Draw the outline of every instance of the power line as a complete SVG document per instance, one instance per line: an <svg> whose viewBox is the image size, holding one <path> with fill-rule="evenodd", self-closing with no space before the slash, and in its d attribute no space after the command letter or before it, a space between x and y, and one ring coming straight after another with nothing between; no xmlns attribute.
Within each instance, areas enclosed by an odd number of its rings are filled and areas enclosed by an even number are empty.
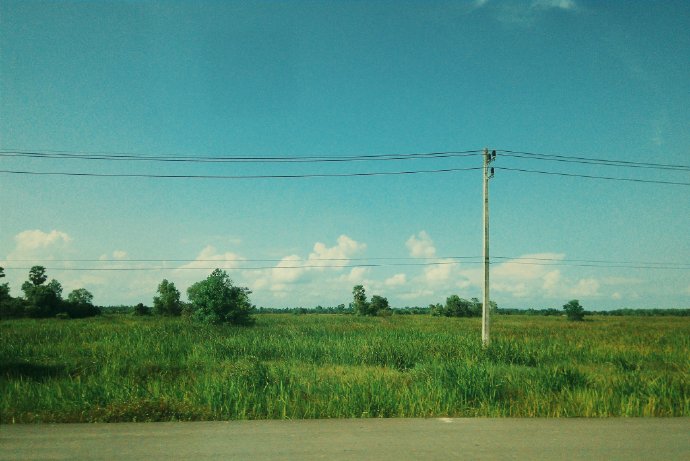
<svg viewBox="0 0 690 461"><path fill-rule="evenodd" d="M263 157L237 156L185 156L165 155L161 156L121 153L99 153L56 151L32 151L10 150L0 150L0 157L23 157L49 159L103 160L108 161L142 161L165 162L212 163L333 163L371 161L392 161L467 157L478 155L479 150L436 152L404 154L387 154L344 156L267 156Z"/></svg>
<svg viewBox="0 0 690 461"><path fill-rule="evenodd" d="M256 179L292 179L315 178L340 177L363 177L397 175L429 174L478 170L482 167L470 167L468 168L452 168L428 170L412 170L406 171L384 172L344 173L325 173L282 175L179 175L116 173L86 173L64 172L40 172L30 171L0 170L0 173L12 174L31 175L69 176L84 177L111 177L144 178L183 179L218 179L233 180Z"/></svg>
<svg viewBox="0 0 690 461"><path fill-rule="evenodd" d="M483 167L467 167L465 168L454 168L384 172L340 173L327 173L268 175L214 175L152 174L124 173L89 173L67 172L46 172L11 170L0 170L0 173L8 174L27 175L54 176L89 177L130 178L184 179L205 179L228 180L265 179L298 179L340 177L365 177L399 175L431 174L479 170ZM548 175L617 181L671 185L690 186L690 182L684 182L603 176L526 169L507 167L494 167L501 170Z"/></svg>
<svg viewBox="0 0 690 461"><path fill-rule="evenodd" d="M467 157L479 155L481 150L444 151L402 154L384 154L337 156L324 155L306 156L207 156L170 154L172 155L152 155L132 153L112 152L96 152L57 150L36 150L0 149L0 157L22 157L56 159L128 161L187 162L198 163L215 162L274 163L306 163L369 161L381 161ZM539 160L624 167L647 168L682 171L690 171L690 165L670 164L631 161L581 156L573 156L501 149L496 151L508 157Z"/></svg>
<svg viewBox="0 0 690 461"><path fill-rule="evenodd" d="M642 162L638 162L610 159L593 158L587 157L558 155L554 154L544 154L529 152L505 150L498 150L503 156L535 160L556 161L560 162L614 166L620 167L643 168L682 171L690 171L690 165L668 164Z"/></svg>
<svg viewBox="0 0 690 461"><path fill-rule="evenodd" d="M90 259L52 259L48 262L282 262L287 260L283 259L253 259L243 258L229 259L225 258L217 259L132 259L128 258L116 259ZM291 259L286 261L295 262L324 261L332 262L343 261L407 261L411 260L415 261L428 260L432 259L437 260L444 260L451 259L455 260L472 259L476 259L481 258L478 256L450 256L446 257L435 257L431 258L413 257L380 257L358 258L325 258ZM9 262L25 262L44 261L43 259L13 259Z"/></svg>
<svg viewBox="0 0 690 461"><path fill-rule="evenodd" d="M248 271L261 270L311 269L334 269L357 268L399 267L414 266L431 266L454 265L459 262L439 262L435 263L380 264L359 264L337 265L305 265L283 266L267 266L201 267L165 267L161 266L151 267L49 267L45 270L56 271L95 271L99 272L106 271L172 271L211 270L217 269L228 270L244 270ZM625 269L670 270L690 270L690 267L664 266L619 265L581 264L525 262L516 261L511 264L550 267L580 267L614 269L614 268ZM9 267L5 270L30 270L30 267ZM473 261L465 264L480 265L483 261Z"/></svg>
<svg viewBox="0 0 690 461"><path fill-rule="evenodd" d="M6 149L0 152L0 156L9 157L13 156L38 158L127 161L185 162L200 163L213 162L268 163L311 163L332 162L387 161L454 158L478 155L479 150L448 151L406 154L386 154L343 156L272 156L262 157L240 156L157 156L126 153L96 153L69 151L30 151ZM284 174L266 175L201 175L179 174L115 173L48 172L17 170L0 170L3 174L85 177L152 178L173 179L213 179L230 180L253 179L290 179L344 177L365 177L395 175L428 174L478 170L482 167L468 167L466 168L453 168L380 172ZM505 156L523 159L609 166L654 169L669 171L690 171L690 166L686 165L637 162L577 156L571 156L507 150L498 150ZM507 167L495 167L507 171L592 179L671 185L690 186L690 182L614 177Z"/></svg>
<svg viewBox="0 0 690 461"><path fill-rule="evenodd" d="M471 260L481 260L482 256L465 256L449 255L447 256L423 257L364 257L358 258L354 257L344 258L299 258L286 260L285 258L213 258L209 259L185 258L124 258L112 259L90 258L63 258L46 260L39 258L9 259L4 262L57 262L64 263L87 262L110 263L155 262L159 263L222 262L246 263L269 262L311 262L315 261L326 262L373 261L424 261L428 263L432 260L439 262ZM555 257L507 256L491 256L491 260L500 260L509 263L520 261L554 262L565 263L614 264L647 265L685 266L690 267L689 263L630 260L588 259L559 258Z"/></svg>
<svg viewBox="0 0 690 461"><path fill-rule="evenodd" d="M161 263L172 262L211 262L218 263L214 267L208 266L191 266L169 267L165 266L131 267L50 267L45 270L66 271L129 271L200 270L212 270L225 265L219 263L239 263L244 264L250 263L271 262L278 263L289 262L291 265L267 266L242 266L220 267L226 270L319 269L335 269L369 267L420 267L464 264L477 265L482 263L481 258L476 256L453 256L441 258L320 258L290 260L280 259L137 259L112 260L74 259L51 260L50 262L89 262L112 263L155 262ZM605 268L647 269L672 270L690 270L690 263L597 260L526 257L516 257L495 256L490 259L504 260L503 264ZM362 262L350 264L349 261L426 261L424 262L392 262L384 263ZM37 259L22 259L20 260L9 260L5 262L41 262ZM314 264L315 261L332 262L347 262L347 264ZM7 270L29 270L31 267L6 267ZM437 259L429 262L428 259ZM298 264L303 262L309 264Z"/></svg>
<svg viewBox="0 0 690 461"><path fill-rule="evenodd" d="M377 267L421 266L456 265L458 261L442 261L438 262L416 263L394 263L384 264L370 263L327 265L313 264L281 266L257 266L213 267L192 267L188 266L174 267L99 267L94 268L82 267L47 267L46 270L65 271L148 271L175 270L213 270L219 268L225 270L270 270L277 269L281 270L288 269L316 269L329 268L333 269L344 268ZM30 267L13 267L4 269L19 270L30 270Z"/></svg>
<svg viewBox="0 0 690 461"><path fill-rule="evenodd" d="M519 172L559 176L570 177L577 177L582 178L630 182L645 183L669 185L690 186L690 182L682 182L658 180L648 180L644 179L628 178L605 176L588 175L580 174L558 172L526 169L506 167L495 167L496 169Z"/></svg>

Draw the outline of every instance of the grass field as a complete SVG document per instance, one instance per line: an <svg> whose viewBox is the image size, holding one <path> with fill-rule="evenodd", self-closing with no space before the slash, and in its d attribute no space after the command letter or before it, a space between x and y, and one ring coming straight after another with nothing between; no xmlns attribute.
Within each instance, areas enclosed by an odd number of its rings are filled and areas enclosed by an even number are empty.
<svg viewBox="0 0 690 461"><path fill-rule="evenodd" d="M365 318L348 315L258 315L255 327L203 326L172 318L137 318L114 315L82 320L16 320L0 322L0 416L2 423L37 422L142 421L296 418L483 416L587 416L690 416L690 317L598 318L585 322L568 322L562 317L497 316L493 321L492 344L487 350L480 346L480 320L415 316Z"/></svg>

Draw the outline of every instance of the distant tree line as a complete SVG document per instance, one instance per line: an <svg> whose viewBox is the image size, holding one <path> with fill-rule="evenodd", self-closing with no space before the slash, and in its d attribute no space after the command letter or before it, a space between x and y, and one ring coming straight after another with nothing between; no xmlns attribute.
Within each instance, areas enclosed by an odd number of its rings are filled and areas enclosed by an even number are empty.
<svg viewBox="0 0 690 461"><path fill-rule="evenodd" d="M476 297L469 300L461 298L457 295L451 295L446 300L445 305L439 304L433 304L428 307L432 316L458 317L479 317L482 315L483 305ZM497 308L497 304L490 300L490 311L495 312Z"/></svg>
<svg viewBox="0 0 690 461"><path fill-rule="evenodd" d="M251 292L248 288L236 286L225 271L216 268L206 279L195 283L187 289L189 302L183 302L174 283L164 279L159 283L151 308L141 303L134 306L112 306L100 308L93 304L93 295L84 288L74 289L64 300L62 284L54 279L49 281L44 266L34 266L29 271L28 280L22 284L23 297L11 297L8 283L0 283L0 319L25 317L36 318L58 317L63 318L81 318L95 316L101 313L168 316L182 316L199 322L213 324L228 323L238 325L250 325L254 323L253 313L264 314L354 314L364 316L410 315L429 315L443 317L480 317L482 313L482 304L477 298L465 299L454 294L446 298L445 304L438 303L423 307L392 308L385 296L373 295L369 301L364 288L361 284L353 287L352 302L331 307L317 306L313 308L257 308L251 304L249 296ZM570 320L583 320L585 315L611 316L690 316L690 309L621 309L605 311L586 311L577 300L571 300L560 309L551 308L533 309L499 308L495 302L489 302L492 314L507 315L565 316ZM0 266L0 279L5 278L4 269Z"/></svg>
<svg viewBox="0 0 690 461"><path fill-rule="evenodd" d="M0 284L0 318L19 318L23 317L38 318L58 317L63 318L82 318L95 316L101 313L100 309L93 305L93 295L87 290L83 288L76 289L69 293L66 299L62 298L63 288L59 281L53 279L47 283L48 278L44 266L34 266L29 271L28 280L21 285L24 297L11 297L8 283ZM5 278L4 269L0 267L0 278Z"/></svg>
<svg viewBox="0 0 690 461"><path fill-rule="evenodd" d="M346 307L345 304L340 304L336 306L327 306L327 307L319 305L313 308L303 307L281 308L258 307L256 310L256 314L293 314L297 315L318 314L349 314L353 313L353 309L350 307Z"/></svg>
<svg viewBox="0 0 690 461"><path fill-rule="evenodd" d="M606 310L595 311L591 310L585 310L585 315L590 316L676 316L681 317L690 316L690 309L674 309L670 308L664 309L640 309L624 308L626 309ZM566 315L563 309L548 308L538 309L500 308L496 310L498 315L524 315L547 316L561 316Z"/></svg>
<svg viewBox="0 0 690 461"><path fill-rule="evenodd" d="M690 309L636 309L626 308L624 309L620 309L604 311L587 311L587 315L616 316L676 316L683 317L690 316Z"/></svg>

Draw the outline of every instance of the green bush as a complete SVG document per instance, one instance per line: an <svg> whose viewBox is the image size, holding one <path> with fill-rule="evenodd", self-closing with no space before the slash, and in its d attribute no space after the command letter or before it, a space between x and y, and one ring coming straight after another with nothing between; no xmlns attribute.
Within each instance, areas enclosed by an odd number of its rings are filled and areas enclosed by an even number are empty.
<svg viewBox="0 0 690 461"><path fill-rule="evenodd" d="M228 323L238 325L249 325L254 323L254 319L250 315L253 309L249 299L251 292L248 288L235 286L225 271L216 268L205 280L196 283L187 289L192 319L203 322L213 324Z"/></svg>
<svg viewBox="0 0 690 461"><path fill-rule="evenodd" d="M585 313L584 309L580 304L578 300L572 300L563 306L566 313L568 320L575 321L580 321L584 320Z"/></svg>

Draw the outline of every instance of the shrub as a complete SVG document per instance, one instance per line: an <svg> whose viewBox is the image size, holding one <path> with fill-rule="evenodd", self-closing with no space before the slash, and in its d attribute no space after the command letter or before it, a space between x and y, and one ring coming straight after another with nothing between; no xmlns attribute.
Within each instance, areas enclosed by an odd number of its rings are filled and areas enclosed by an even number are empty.
<svg viewBox="0 0 690 461"><path fill-rule="evenodd" d="M227 323L238 325L246 325L253 324L254 320L250 315L253 308L249 299L251 292L248 288L235 286L226 272L220 269L216 269L204 280L196 283L187 289L193 319L199 321L212 324Z"/></svg>
<svg viewBox="0 0 690 461"><path fill-rule="evenodd" d="M584 314L585 316L584 308L580 304L578 300L570 300L567 304L563 305L563 309L565 310L568 320L575 321L580 321L584 320Z"/></svg>
<svg viewBox="0 0 690 461"><path fill-rule="evenodd" d="M146 306L142 303L138 303L134 308L132 313L136 316L146 316L151 315L151 312L150 308Z"/></svg>

